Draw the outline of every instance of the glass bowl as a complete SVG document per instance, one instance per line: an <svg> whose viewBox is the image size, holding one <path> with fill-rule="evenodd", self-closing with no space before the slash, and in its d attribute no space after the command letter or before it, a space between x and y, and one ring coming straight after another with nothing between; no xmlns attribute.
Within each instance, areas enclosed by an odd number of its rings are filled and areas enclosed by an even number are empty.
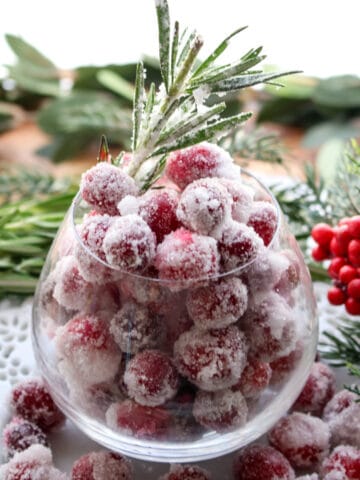
<svg viewBox="0 0 360 480"><path fill-rule="evenodd" d="M192 278L185 281L160 280L152 271L146 277L114 269L85 246L79 234L84 217L92 216L91 209L77 194L51 248L38 285L33 307L32 340L38 365L55 401L67 416L89 437L108 448L139 459L161 462L195 462L227 454L255 440L267 431L291 406L303 387L316 353L318 328L312 283L301 253L271 192L252 174L242 171L242 181L255 191L255 199L271 203L276 209L277 220L275 232L267 247L263 247L254 259L233 270L209 278ZM208 315L214 320L215 328L203 329Z"/></svg>

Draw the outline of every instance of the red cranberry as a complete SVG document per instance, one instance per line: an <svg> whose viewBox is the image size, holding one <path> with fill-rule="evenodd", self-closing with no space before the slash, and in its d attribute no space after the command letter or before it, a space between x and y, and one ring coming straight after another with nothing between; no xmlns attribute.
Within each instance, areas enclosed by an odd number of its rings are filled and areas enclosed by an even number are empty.
<svg viewBox="0 0 360 480"><path fill-rule="evenodd" d="M351 240L348 246L347 252L350 263L355 267L360 267L360 240L356 239L357 240Z"/></svg>
<svg viewBox="0 0 360 480"><path fill-rule="evenodd" d="M358 480L360 477L360 449L350 446L341 445L336 447L328 458L324 460L321 468L322 478L325 480L339 479L354 480Z"/></svg>
<svg viewBox="0 0 360 480"><path fill-rule="evenodd" d="M241 223L247 223L250 213L253 202L254 190L250 187L242 183L241 180L233 180L222 178L220 178L219 181L227 190L231 196L233 201L231 211L232 219Z"/></svg>
<svg viewBox="0 0 360 480"><path fill-rule="evenodd" d="M197 466L177 465L171 465L170 471L158 480L211 480L211 476L209 472Z"/></svg>
<svg viewBox="0 0 360 480"><path fill-rule="evenodd" d="M342 257L335 257L335 258L331 260L330 265L328 269L329 274L332 278L337 279L339 278L339 273L340 269L346 265L347 263L346 259Z"/></svg>
<svg viewBox="0 0 360 480"><path fill-rule="evenodd" d="M334 231L332 227L330 225L323 223L319 223L313 227L311 234L312 238L320 245L324 247L328 247L334 235Z"/></svg>
<svg viewBox="0 0 360 480"><path fill-rule="evenodd" d="M347 249L349 243L352 239L353 237L351 233L350 232L349 225L339 225L335 230L335 234L337 242L340 246L341 250Z"/></svg>
<svg viewBox="0 0 360 480"><path fill-rule="evenodd" d="M349 265L345 265L340 268L338 277L339 277L340 282L347 285L348 284L354 279L358 276L358 274L357 269Z"/></svg>
<svg viewBox="0 0 360 480"><path fill-rule="evenodd" d="M347 288L347 292L349 296L356 300L360 300L360 279L354 279L348 284Z"/></svg>
<svg viewBox="0 0 360 480"><path fill-rule="evenodd" d="M331 241L330 244L330 250L333 256L340 257L346 257L347 255L347 246L342 243L338 242L338 241L335 236Z"/></svg>
<svg viewBox="0 0 360 480"><path fill-rule="evenodd" d="M270 362L270 366L272 371L271 379L271 383L274 384L278 383L284 380L295 368L297 364L301 358L303 353L303 346L301 342L297 342L295 349L288 354L280 357Z"/></svg>
<svg viewBox="0 0 360 480"><path fill-rule="evenodd" d="M281 478L283 480L295 480L295 474L289 462L280 452L269 446L257 444L253 444L239 451L234 459L233 470L234 480L277 480Z"/></svg>
<svg viewBox="0 0 360 480"><path fill-rule="evenodd" d="M263 241L265 246L269 245L273 237L277 227L277 212L275 207L269 202L258 201L253 204L249 218L247 224L253 228L257 234L261 237Z"/></svg>
<svg viewBox="0 0 360 480"><path fill-rule="evenodd" d="M226 390L222 390L215 392L207 392L199 390L196 395L193 407L193 414L196 421L208 429L223 432L231 430L242 426L246 423L248 411L246 400L239 391Z"/></svg>
<svg viewBox="0 0 360 480"><path fill-rule="evenodd" d="M34 444L40 444L48 447L48 442L46 434L35 424L19 417L14 417L4 428L2 434L4 448L6 452L6 456L9 458L13 457L16 452L20 452L25 450Z"/></svg>
<svg viewBox="0 0 360 480"><path fill-rule="evenodd" d="M222 329L203 331L194 328L182 334L176 342L174 346L174 355L175 363L180 373L184 376L191 382L206 391L216 391L230 387L237 382L245 366L246 362L247 347L245 342L243 333L236 327L232 325Z"/></svg>
<svg viewBox="0 0 360 480"><path fill-rule="evenodd" d="M360 315L360 301L351 297L347 299L345 303L345 307L347 312L352 315Z"/></svg>
<svg viewBox="0 0 360 480"><path fill-rule="evenodd" d="M243 371L239 381L236 385L231 388L234 390L240 390L245 397L246 398L257 398L261 393L269 384L272 372L270 365L266 362L262 362L256 359L248 359L248 363Z"/></svg>
<svg viewBox="0 0 360 480"><path fill-rule="evenodd" d="M65 421L65 417L56 405L43 381L38 379L33 379L21 382L14 387L11 393L11 405L17 415L35 424L45 431L50 431L52 428L61 424Z"/></svg>
<svg viewBox="0 0 360 480"><path fill-rule="evenodd" d="M329 258L330 257L330 253L327 249L322 247L319 244L312 249L311 254L314 260L320 262Z"/></svg>
<svg viewBox="0 0 360 480"><path fill-rule="evenodd" d="M348 220L348 226L349 234L354 238L359 239L360 237L360 216L354 216Z"/></svg>
<svg viewBox="0 0 360 480"><path fill-rule="evenodd" d="M121 455L113 452L100 451L98 452L92 452L84 455L74 462L71 473L71 480L133 480L134 478L132 463L128 459Z"/></svg>
<svg viewBox="0 0 360 480"><path fill-rule="evenodd" d="M333 305L341 305L345 303L347 299L347 295L345 291L338 287L334 286L328 290L327 295L328 301Z"/></svg>
<svg viewBox="0 0 360 480"><path fill-rule="evenodd" d="M131 400L126 400L120 403L115 403L110 406L106 413L106 420L109 427L129 435L142 439L157 439L164 438L169 433L172 419L170 413L162 407L151 407L140 405Z"/></svg>
<svg viewBox="0 0 360 480"><path fill-rule="evenodd" d="M299 468L314 466L326 456L329 450L330 434L328 425L320 419L306 414L296 412L281 419L269 433L268 437L271 444L281 452L282 452L292 465Z"/></svg>
<svg viewBox="0 0 360 480"><path fill-rule="evenodd" d="M118 215L117 205L122 198L127 195L137 195L138 189L134 180L119 168L105 162L101 162L85 172L82 176L80 187L80 191L82 198L92 206L99 212L105 214L114 215Z"/></svg>
<svg viewBox="0 0 360 480"><path fill-rule="evenodd" d="M102 260L106 262L105 255L103 248L103 242L105 235L113 221L114 217L107 215L89 215L85 217L80 227L79 234L82 241L85 246L93 253Z"/></svg>

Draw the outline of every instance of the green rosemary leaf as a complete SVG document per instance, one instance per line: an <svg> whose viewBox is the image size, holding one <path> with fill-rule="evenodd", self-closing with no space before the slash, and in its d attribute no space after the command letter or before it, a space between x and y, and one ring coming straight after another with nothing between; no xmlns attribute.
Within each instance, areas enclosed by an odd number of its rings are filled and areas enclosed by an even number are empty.
<svg viewBox="0 0 360 480"><path fill-rule="evenodd" d="M181 88L194 63L199 52L203 44L203 42L200 36L195 35L191 42L186 54L183 59L179 65L179 70L169 92L170 96L176 94Z"/></svg>
<svg viewBox="0 0 360 480"><path fill-rule="evenodd" d="M173 38L171 46L170 71L170 76L171 84L173 83L174 79L177 56L179 44L179 23L177 20L174 25L174 29Z"/></svg>
<svg viewBox="0 0 360 480"><path fill-rule="evenodd" d="M245 26L240 28L236 30L232 33L220 43L216 49L203 61L195 71L193 75L193 78L197 77L201 73L214 63L214 62L226 49L231 39L236 35L248 27Z"/></svg>
<svg viewBox="0 0 360 480"><path fill-rule="evenodd" d="M159 53L160 65L162 76L166 90L167 92L169 89L169 69L170 35L170 22L169 9L168 5L167 0L156 0L156 7L158 23L159 45Z"/></svg>
<svg viewBox="0 0 360 480"><path fill-rule="evenodd" d="M53 73L57 72L57 69L53 62L46 57L35 48L25 41L21 37L9 34L6 34L5 37L8 44L12 50L17 56L21 60Z"/></svg>
<svg viewBox="0 0 360 480"><path fill-rule="evenodd" d="M126 80L118 74L108 69L104 69L97 72L96 77L100 84L129 101L132 102L134 97L134 88L133 84Z"/></svg>
<svg viewBox="0 0 360 480"><path fill-rule="evenodd" d="M185 43L184 44L185 36L184 34L183 37L183 42L181 43L184 43L183 47L178 57L177 61L176 66L180 67L188 53L194 40L197 35L197 34L196 30L193 30L189 35Z"/></svg>
<svg viewBox="0 0 360 480"><path fill-rule="evenodd" d="M134 98L133 113L133 126L132 145L132 149L134 152L137 146L141 123L143 114L144 106L144 70L142 62L139 62L137 69L136 75L135 88Z"/></svg>
<svg viewBox="0 0 360 480"><path fill-rule="evenodd" d="M153 111L155 99L155 84L151 83L148 93L147 98L145 105L143 119L142 123L141 128L142 131L146 131L148 129L151 116L151 115Z"/></svg>
<svg viewBox="0 0 360 480"><path fill-rule="evenodd" d="M141 191L144 192L148 190L161 176L163 172L166 165L166 155L163 155L156 163L155 165L141 182L142 184Z"/></svg>

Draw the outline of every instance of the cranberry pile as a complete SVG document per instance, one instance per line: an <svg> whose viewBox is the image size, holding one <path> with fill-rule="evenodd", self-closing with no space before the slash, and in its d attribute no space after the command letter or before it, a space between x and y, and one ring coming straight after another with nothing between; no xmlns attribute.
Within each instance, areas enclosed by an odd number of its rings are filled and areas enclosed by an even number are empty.
<svg viewBox="0 0 360 480"><path fill-rule="evenodd" d="M324 223L320 223L314 226L312 230L312 237L318 243L311 252L314 260L319 261L330 260L330 264L327 271L332 279L333 286L328 290L328 299L331 304L336 305L340 305L344 304L347 312L352 315L360 315L360 215L348 218L341 219L337 226L332 227Z"/></svg>

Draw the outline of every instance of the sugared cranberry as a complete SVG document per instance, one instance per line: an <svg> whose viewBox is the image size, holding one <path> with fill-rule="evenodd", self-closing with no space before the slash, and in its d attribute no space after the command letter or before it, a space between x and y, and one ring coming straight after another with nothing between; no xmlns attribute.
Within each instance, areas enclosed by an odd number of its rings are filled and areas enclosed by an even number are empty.
<svg viewBox="0 0 360 480"><path fill-rule="evenodd" d="M115 219L107 231L104 239L103 246L107 262L111 265L127 272L141 272L151 264L155 256L156 242L155 235L141 217L137 215L129 215Z"/></svg>
<svg viewBox="0 0 360 480"><path fill-rule="evenodd" d="M170 470L168 473L160 477L159 480L211 480L211 476L209 472L197 466L179 465L173 464L175 465L171 465Z"/></svg>
<svg viewBox="0 0 360 480"><path fill-rule="evenodd" d="M329 246L331 241L334 236L334 232L333 228L329 225L324 223L319 223L312 228L311 235L314 240L320 245L325 247Z"/></svg>
<svg viewBox="0 0 360 480"><path fill-rule="evenodd" d="M13 457L15 453L20 452L25 450L34 444L40 444L48 447L48 442L46 434L35 424L19 417L15 417L3 428L2 436L5 453L7 458Z"/></svg>
<svg viewBox="0 0 360 480"><path fill-rule="evenodd" d="M154 281L150 278L146 278L130 275L125 275L119 283L119 286L125 300L130 298L134 300L139 304L148 306L155 310L161 309L162 305L166 301L165 299L168 293L157 280Z"/></svg>
<svg viewBox="0 0 360 480"><path fill-rule="evenodd" d="M316 361L312 366L309 376L303 389L293 406L294 410L312 414L319 416L321 415L325 406L333 396L335 392L335 374L327 365Z"/></svg>
<svg viewBox="0 0 360 480"><path fill-rule="evenodd" d="M146 348L150 348L155 346L159 336L159 328L155 316L151 313L147 307L140 305L130 301L125 303L117 313L112 318L110 326L110 332L113 336L114 340L123 352L134 354Z"/></svg>
<svg viewBox="0 0 360 480"><path fill-rule="evenodd" d="M281 452L282 452L292 465L300 468L314 466L326 456L329 450L330 443L330 434L328 426L325 422L318 418L301 413L296 412L281 419L269 433L268 437L271 444Z"/></svg>
<svg viewBox="0 0 360 480"><path fill-rule="evenodd" d="M219 272L219 257L216 242L213 238L196 234L182 228L167 235L162 243L158 247L155 261L155 265L159 272L159 279L173 281L168 286L173 290L179 290L192 283L198 279L214 276Z"/></svg>
<svg viewBox="0 0 360 480"><path fill-rule="evenodd" d="M269 245L273 237L277 227L277 212L275 207L271 203L267 202L258 201L253 203L250 214L247 224L254 229L263 241L265 246Z"/></svg>
<svg viewBox="0 0 360 480"><path fill-rule="evenodd" d="M85 172L82 176L80 187L80 191L82 198L92 206L99 212L105 214L114 215L118 215L117 205L121 199L127 195L138 195L138 189L133 178L132 178L119 168L105 162L101 162Z"/></svg>
<svg viewBox="0 0 360 480"><path fill-rule="evenodd" d="M162 407L151 407L140 405L131 400L126 400L120 403L115 403L110 406L106 413L106 420L109 427L129 435L142 439L158 439L163 438L168 434L172 419L170 413Z"/></svg>
<svg viewBox="0 0 360 480"><path fill-rule="evenodd" d="M339 444L358 446L360 445L360 404L356 402L357 396L351 392L346 390L342 390L337 393L334 396L326 406L323 415L323 419L328 423L331 434L331 441L332 445L341 445Z"/></svg>
<svg viewBox="0 0 360 480"><path fill-rule="evenodd" d="M299 477L296 477L296 480L319 480L319 477L317 473L311 473L313 474L303 475Z"/></svg>
<svg viewBox="0 0 360 480"><path fill-rule="evenodd" d="M295 348L289 354L280 357L270 362L270 366L272 370L271 381L272 384L276 384L284 380L290 373L294 369L301 358L303 353L303 346L302 342L297 342Z"/></svg>
<svg viewBox="0 0 360 480"><path fill-rule="evenodd" d="M179 200L179 195L175 190L167 189L162 189L158 190L150 190L140 197L139 196L138 209L138 214L149 226L156 236L158 243L162 242L165 236L166 235L180 227L180 223L177 217L176 212Z"/></svg>
<svg viewBox="0 0 360 480"><path fill-rule="evenodd" d="M219 238L219 250L221 258L221 263L224 271L229 271L242 266L255 259L263 243L262 239L257 234L252 228L238 222L233 221L225 226Z"/></svg>
<svg viewBox="0 0 360 480"><path fill-rule="evenodd" d="M87 215L84 219L79 229L79 235L83 243L93 254L101 259L101 260L106 261L105 254L103 250L103 243L105 235L113 221L115 218L108 215Z"/></svg>
<svg viewBox="0 0 360 480"><path fill-rule="evenodd" d="M168 400L175 396L179 385L179 378L176 369L168 356L157 350L146 350L135 355L127 365L124 376L124 380L129 396L142 405L155 407L163 404Z"/></svg>
<svg viewBox="0 0 360 480"><path fill-rule="evenodd" d="M248 411L247 403L241 392L226 389L215 392L207 392L199 390L196 395L193 407L193 414L196 421L205 427L220 432L225 432L240 427L246 423Z"/></svg>
<svg viewBox="0 0 360 480"><path fill-rule="evenodd" d="M65 418L63 414L56 405L43 381L39 379L32 379L21 382L14 387L11 393L11 405L17 415L35 424L45 431L48 431L64 422Z"/></svg>
<svg viewBox="0 0 360 480"><path fill-rule="evenodd" d="M187 296L186 303L189 314L196 326L202 329L206 329L221 328L236 322L245 312L247 308L248 298L247 288L241 280L237 278L224 278L215 283L189 291Z"/></svg>
<svg viewBox="0 0 360 480"><path fill-rule="evenodd" d="M79 271L83 278L89 282L98 285L102 285L106 283L115 282L121 278L122 272L113 268L111 268L100 262L89 252L84 248L84 246L78 243L75 248L75 256L77 260L78 264Z"/></svg>
<svg viewBox="0 0 360 480"><path fill-rule="evenodd" d="M339 287L333 286L328 290L327 295L328 301L333 305L341 305L345 303L347 299L347 295L345 291Z"/></svg>
<svg viewBox="0 0 360 480"><path fill-rule="evenodd" d="M193 182L185 188L181 195L176 212L178 220L188 229L203 235L211 235L219 229L230 216L231 208L231 197L226 188L215 178L205 178Z"/></svg>
<svg viewBox="0 0 360 480"><path fill-rule="evenodd" d="M250 187L242 183L241 180L232 180L224 178L220 178L219 181L227 190L231 196L233 201L231 209L231 215L233 220L237 221L241 223L246 223L248 220L253 202L254 194L254 190Z"/></svg>
<svg viewBox="0 0 360 480"><path fill-rule="evenodd" d="M257 398L261 393L269 384L272 372L270 365L266 362L262 362L256 359L248 359L245 369L243 371L239 381L236 385L231 388L234 390L240 390L245 397L246 398Z"/></svg>
<svg viewBox="0 0 360 480"><path fill-rule="evenodd" d="M232 159L228 153L220 147L216 145L205 142L184 149L173 152L169 155L166 166L165 175L182 189L194 181L202 178L211 177L222 177L231 179L236 178L240 175L239 167L235 165Z"/></svg>
<svg viewBox="0 0 360 480"><path fill-rule="evenodd" d="M121 455L113 452L100 451L98 452L92 452L84 455L74 462L71 473L71 480L133 480L134 476L132 463L128 459Z"/></svg>
<svg viewBox="0 0 360 480"><path fill-rule="evenodd" d="M360 477L360 449L350 446L340 445L335 448L329 457L324 460L321 468L322 478L325 480L358 480Z"/></svg>
<svg viewBox="0 0 360 480"><path fill-rule="evenodd" d="M234 480L295 480L295 474L289 462L280 452L269 446L257 444L253 444L239 451L234 459L233 470Z"/></svg>
<svg viewBox="0 0 360 480"><path fill-rule="evenodd" d="M246 362L247 348L243 333L236 327L232 325L222 329L204 331L194 328L182 334L176 342L174 346L174 355L175 363L180 373L184 376L191 382L206 391L216 391L230 387L238 381L245 366Z"/></svg>
<svg viewBox="0 0 360 480"><path fill-rule="evenodd" d="M67 324L57 329L55 343L59 360L59 369L67 381L74 384L90 385L101 382L105 382L113 379L118 369L121 357L120 352L109 332L109 325L107 321L99 317L91 315L79 315L70 320Z"/></svg>

